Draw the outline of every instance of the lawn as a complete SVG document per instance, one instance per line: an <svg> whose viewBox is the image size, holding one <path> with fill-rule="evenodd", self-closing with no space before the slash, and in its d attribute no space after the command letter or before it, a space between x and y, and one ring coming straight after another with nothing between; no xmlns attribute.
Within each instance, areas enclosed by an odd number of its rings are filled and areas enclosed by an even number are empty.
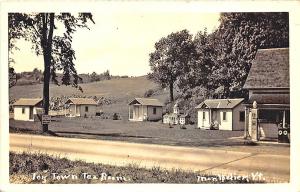
<svg viewBox="0 0 300 192"><path fill-rule="evenodd" d="M159 167L152 167L150 170L133 164L121 167L101 164L89 163L82 161L72 161L65 158L61 158L42 154L33 154L25 153L19 154L10 152L9 168L10 178L10 183L35 184L59 184L96 183L195 183L193 184L202 183L250 183L259 182L251 180L251 178L247 179L233 180L229 178L223 178L223 182L218 176L203 174L198 172L178 170L180 169L167 170ZM208 178L216 178L213 180L208 180Z"/></svg>
<svg viewBox="0 0 300 192"><path fill-rule="evenodd" d="M131 142L146 143L160 144L182 146L226 146L239 145L244 142L240 139L234 139L243 137L243 131L233 131L211 130L204 130L196 129L196 125L187 125L186 129L182 129L177 124L170 128L168 124L163 124L160 122L131 122L127 120L123 120L101 119L96 117L92 118L79 118L55 117L49 126L49 129L58 136L84 138L95 139L114 140ZM24 129L28 129L27 132L39 130L40 124L38 123L17 121L10 119L10 128L18 128L23 132Z"/></svg>
<svg viewBox="0 0 300 192"><path fill-rule="evenodd" d="M219 149L233 151L238 151L256 153L263 153L282 154L289 155L290 151L289 145L281 145L269 143L261 143L254 146L245 145L243 138L243 131L210 130L196 129L195 125L187 125L186 129L182 129L178 126L169 127L169 125L158 122L131 122L127 120L123 120L101 119L96 117L92 118L77 118L55 117L49 126L50 133L45 135L56 136L78 138L108 140L141 143L180 146L199 147L204 148ZM15 133L41 134L41 127L40 122L32 122L16 121L10 118L10 132Z"/></svg>

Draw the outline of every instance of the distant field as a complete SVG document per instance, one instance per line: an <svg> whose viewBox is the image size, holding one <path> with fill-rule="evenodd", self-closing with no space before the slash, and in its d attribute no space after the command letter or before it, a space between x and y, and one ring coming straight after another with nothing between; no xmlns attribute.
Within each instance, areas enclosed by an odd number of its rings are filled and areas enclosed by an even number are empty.
<svg viewBox="0 0 300 192"><path fill-rule="evenodd" d="M146 90L151 89L155 89L159 86L153 82L148 80L144 75L140 77L126 78L115 79L83 84L80 85L83 89L84 92L82 93L78 90L70 86L58 86L51 84L50 87L50 96L73 95L100 96L111 98L119 99L130 98L136 96L142 96ZM15 86L10 89L10 97L16 99L23 97L42 97L42 93L43 85L38 83L37 85L33 85Z"/></svg>

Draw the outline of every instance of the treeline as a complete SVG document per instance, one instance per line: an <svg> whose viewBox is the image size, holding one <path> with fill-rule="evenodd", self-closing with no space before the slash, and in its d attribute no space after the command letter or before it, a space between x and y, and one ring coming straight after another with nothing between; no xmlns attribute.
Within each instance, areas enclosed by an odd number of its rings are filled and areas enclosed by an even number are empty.
<svg viewBox="0 0 300 192"><path fill-rule="evenodd" d="M14 77L13 82L14 80L16 85L29 85L42 83L44 78L43 73L42 71L37 69L38 68L34 68L33 71L29 72L25 72L17 73L15 75L15 79Z"/></svg>
<svg viewBox="0 0 300 192"><path fill-rule="evenodd" d="M9 74L14 74L10 79L10 84L15 85L31 85L43 83L43 77L44 79L43 73L42 71L35 68L33 71L17 73L13 72ZM126 75L122 76L117 75L110 75L110 74L109 70L107 70L102 73L98 74L94 72L90 74L79 74L79 80L78 78L79 83L87 83L99 81L114 79L119 78L130 78ZM58 73L56 79L61 82L62 74ZM50 82L53 83L55 82Z"/></svg>
<svg viewBox="0 0 300 192"><path fill-rule="evenodd" d="M242 89L250 69L252 60L253 60L258 49L289 47L289 14L286 12L268 12L242 13L238 12L236 13L221 13L219 18L220 24L216 30L209 34L206 30L200 31L195 35L190 34L188 30L184 30L172 33L155 43L155 51L151 53L149 61L152 72L148 74L148 78L153 80L158 83L164 88L169 88L170 92L169 102L173 102L175 100L185 102L184 107L189 108L194 107L204 99L209 98L223 98L246 97L248 93ZM179 92L178 98L174 98L173 93L174 89Z"/></svg>

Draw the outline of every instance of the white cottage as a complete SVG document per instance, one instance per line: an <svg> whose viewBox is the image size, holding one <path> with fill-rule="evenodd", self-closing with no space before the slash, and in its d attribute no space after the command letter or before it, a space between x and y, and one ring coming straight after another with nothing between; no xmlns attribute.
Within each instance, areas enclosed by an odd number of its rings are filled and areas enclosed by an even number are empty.
<svg viewBox="0 0 300 192"><path fill-rule="evenodd" d="M20 98L20 99L16 101L13 105L14 111L14 118L15 120L30 121L34 121L35 119L35 115L36 115L38 110L42 110L42 99L40 98Z"/></svg>
<svg viewBox="0 0 300 192"><path fill-rule="evenodd" d="M160 101L156 99L140 98L135 98L134 100L129 103L129 120L132 121L157 121L162 119L163 107L164 106Z"/></svg>
<svg viewBox="0 0 300 192"><path fill-rule="evenodd" d="M203 102L196 107L198 111L198 128L212 128L222 130L244 130L245 124L245 110L243 106L242 107L243 98L239 98L235 99L208 99Z"/></svg>
<svg viewBox="0 0 300 192"><path fill-rule="evenodd" d="M70 117L91 117L96 115L97 107L97 103L93 100L95 99L87 98L69 98L65 104L66 106L66 114L69 114Z"/></svg>

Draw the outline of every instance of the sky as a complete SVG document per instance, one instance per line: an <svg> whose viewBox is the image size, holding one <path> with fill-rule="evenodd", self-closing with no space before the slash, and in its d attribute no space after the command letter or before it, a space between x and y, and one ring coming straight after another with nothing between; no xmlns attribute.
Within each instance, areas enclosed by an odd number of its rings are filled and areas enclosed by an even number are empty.
<svg viewBox="0 0 300 192"><path fill-rule="evenodd" d="M94 72L99 73L109 70L111 75L119 75L138 76L145 75L150 72L149 61L149 54L154 51L154 44L161 38L166 36L171 33L186 29L193 35L202 30L206 27L210 33L217 28L219 24L219 13L208 13L184 10L153 11L133 11L124 9L123 11L115 10L92 12L95 24L89 23L90 30L86 29L79 29L74 35L72 45L76 55L75 65L78 73L90 73ZM35 68L43 70L43 59L40 55L38 58L31 49L31 43L24 40L19 40L16 45L20 50L14 52L13 57L15 61L13 66L17 72L27 71L31 71Z"/></svg>

